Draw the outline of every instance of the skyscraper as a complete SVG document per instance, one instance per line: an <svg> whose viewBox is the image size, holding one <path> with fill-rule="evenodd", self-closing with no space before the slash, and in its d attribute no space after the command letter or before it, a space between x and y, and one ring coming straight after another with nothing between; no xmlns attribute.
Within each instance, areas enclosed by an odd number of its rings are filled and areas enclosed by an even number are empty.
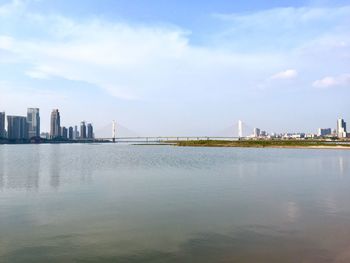
<svg viewBox="0 0 350 263"><path fill-rule="evenodd" d="M69 127L68 130L68 138L69 140L73 140L74 134L73 127Z"/></svg>
<svg viewBox="0 0 350 263"><path fill-rule="evenodd" d="M29 139L35 137L40 137L40 118L39 109L37 108L28 108L27 111L27 117L28 133L28 137Z"/></svg>
<svg viewBox="0 0 350 263"><path fill-rule="evenodd" d="M18 140L27 139L28 137L27 121L26 117L18 116L7 116L8 130L8 139L13 140Z"/></svg>
<svg viewBox="0 0 350 263"><path fill-rule="evenodd" d="M87 138L89 139L93 139L94 135L93 134L93 127L91 123L88 123L87 126Z"/></svg>
<svg viewBox="0 0 350 263"><path fill-rule="evenodd" d="M337 134L339 138L345 138L347 137L346 122L343 120L345 119L339 118L337 122Z"/></svg>
<svg viewBox="0 0 350 263"><path fill-rule="evenodd" d="M51 114L51 120L50 131L50 135L51 139L59 138L61 135L60 118L60 114L58 109L54 109Z"/></svg>
<svg viewBox="0 0 350 263"><path fill-rule="evenodd" d="M61 138L65 140L68 139L68 132L67 128L63 126L62 128L61 126Z"/></svg>
<svg viewBox="0 0 350 263"><path fill-rule="evenodd" d="M82 121L80 127L80 138L82 139L86 139L87 137L87 132L86 125L85 121Z"/></svg>
<svg viewBox="0 0 350 263"><path fill-rule="evenodd" d="M5 112L0 112L0 138L4 138L5 136Z"/></svg>

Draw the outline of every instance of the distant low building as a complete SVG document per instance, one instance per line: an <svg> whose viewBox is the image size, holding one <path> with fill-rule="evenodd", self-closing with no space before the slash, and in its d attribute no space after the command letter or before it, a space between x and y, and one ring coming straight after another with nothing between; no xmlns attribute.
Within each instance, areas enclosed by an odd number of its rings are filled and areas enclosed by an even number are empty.
<svg viewBox="0 0 350 263"><path fill-rule="evenodd" d="M326 136L332 135L332 129L330 128L319 128L318 131L317 136L321 137Z"/></svg>
<svg viewBox="0 0 350 263"><path fill-rule="evenodd" d="M46 132L42 132L40 135L40 138L44 139L48 139L46 140L50 139L50 133Z"/></svg>
<svg viewBox="0 0 350 263"><path fill-rule="evenodd" d="M306 134L305 137L306 138L316 138L317 136L317 134L309 133L310 134Z"/></svg>
<svg viewBox="0 0 350 263"><path fill-rule="evenodd" d="M305 133L287 133L283 135L283 138L286 139L301 139L305 138L306 134L305 136Z"/></svg>
<svg viewBox="0 0 350 263"><path fill-rule="evenodd" d="M268 135L266 131L260 131L260 136L262 137L266 137Z"/></svg>
<svg viewBox="0 0 350 263"><path fill-rule="evenodd" d="M254 128L254 132L253 133L254 137L258 138L259 136L260 138L260 129L258 128Z"/></svg>

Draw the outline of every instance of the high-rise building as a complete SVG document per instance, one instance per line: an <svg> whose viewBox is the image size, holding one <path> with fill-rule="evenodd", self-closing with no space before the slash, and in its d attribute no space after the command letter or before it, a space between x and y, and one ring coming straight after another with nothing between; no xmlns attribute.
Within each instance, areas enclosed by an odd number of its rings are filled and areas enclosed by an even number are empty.
<svg viewBox="0 0 350 263"><path fill-rule="evenodd" d="M0 138L5 138L5 112L0 112Z"/></svg>
<svg viewBox="0 0 350 263"><path fill-rule="evenodd" d="M73 140L77 140L79 137L78 131L78 127L76 126L74 126Z"/></svg>
<svg viewBox="0 0 350 263"><path fill-rule="evenodd" d="M67 140L68 138L68 132L67 128L63 126L62 128L61 126L61 135L62 139Z"/></svg>
<svg viewBox="0 0 350 263"><path fill-rule="evenodd" d="M8 134L8 139L13 140L19 140L26 139L28 138L27 119L26 117L18 116L7 116L8 130L7 128Z"/></svg>
<svg viewBox="0 0 350 263"><path fill-rule="evenodd" d="M257 137L255 138L260 137L260 129L258 128L254 128L254 137Z"/></svg>
<svg viewBox="0 0 350 263"><path fill-rule="evenodd" d="M69 140L73 140L74 134L73 127L69 127L68 130L68 138Z"/></svg>
<svg viewBox="0 0 350 263"><path fill-rule="evenodd" d="M319 128L318 131L317 135L320 137L330 135L332 134L332 132L331 128Z"/></svg>
<svg viewBox="0 0 350 263"><path fill-rule="evenodd" d="M87 129L85 121L82 121L80 127L80 138L82 139L86 139L87 137Z"/></svg>
<svg viewBox="0 0 350 263"><path fill-rule="evenodd" d="M50 131L50 135L51 139L53 139L61 137L61 133L60 118L60 114L58 109L54 109L51 114L51 120Z"/></svg>
<svg viewBox="0 0 350 263"><path fill-rule="evenodd" d="M89 139L93 139L94 137L93 131L93 127L91 123L88 123L87 126L87 138Z"/></svg>
<svg viewBox="0 0 350 263"><path fill-rule="evenodd" d="M343 120L345 119L339 118L337 122L337 134L339 138L345 138L347 137L346 122Z"/></svg>
<svg viewBox="0 0 350 263"><path fill-rule="evenodd" d="M39 109L37 108L28 108L27 111L27 117L28 133L28 137L29 139L35 137L40 137L40 118Z"/></svg>

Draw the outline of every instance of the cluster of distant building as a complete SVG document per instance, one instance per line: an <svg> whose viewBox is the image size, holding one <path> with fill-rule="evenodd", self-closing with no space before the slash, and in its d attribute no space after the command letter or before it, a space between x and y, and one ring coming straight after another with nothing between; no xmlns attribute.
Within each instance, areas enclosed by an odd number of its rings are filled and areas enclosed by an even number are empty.
<svg viewBox="0 0 350 263"><path fill-rule="evenodd" d="M51 114L50 131L41 133L40 128L40 110L37 108L27 108L27 116L17 116L5 115L5 112L0 112L0 139L12 141L32 141L51 140L55 141L68 140L90 140L94 139L94 134L93 125L84 121L81 122L79 132L78 130L78 126L71 126L69 127L61 126L61 119L59 110L57 109L52 110ZM7 130L4 124L7 116Z"/></svg>
<svg viewBox="0 0 350 263"><path fill-rule="evenodd" d="M40 132L40 112L38 108L27 108L27 116L7 116L7 130L5 126L6 117L5 112L0 112L0 142L8 141L11 142L30 142L53 141L76 141L80 140L90 141L94 139L94 132L93 125L84 121L80 122L79 130L77 125L68 127L61 126L61 118L59 110L57 109L52 110L50 122L50 132ZM312 133L306 134L308 133L269 133L258 128L254 128L253 134L247 138L275 139L302 139L313 138L317 139L328 138L337 138L339 139L350 138L350 133L347 132L346 122L341 117L337 121L336 129L326 128L319 128L317 134ZM238 127L238 131L239 137L243 138L243 122L239 120ZM115 138L116 125L113 121L113 138Z"/></svg>
<svg viewBox="0 0 350 263"><path fill-rule="evenodd" d="M336 129L328 128L319 128L317 133L279 133L281 134L273 133L269 134L268 132L261 130L258 128L254 128L253 133L250 137L257 138L269 138L274 139L272 138L289 139L294 139L317 138L340 138L338 139L350 138L350 133L347 132L346 123L342 118L337 119L337 124Z"/></svg>

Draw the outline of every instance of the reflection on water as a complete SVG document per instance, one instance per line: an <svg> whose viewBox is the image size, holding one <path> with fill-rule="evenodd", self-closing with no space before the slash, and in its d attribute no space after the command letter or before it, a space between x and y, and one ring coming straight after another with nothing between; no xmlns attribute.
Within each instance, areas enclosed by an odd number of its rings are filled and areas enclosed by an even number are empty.
<svg viewBox="0 0 350 263"><path fill-rule="evenodd" d="M339 166L340 174L343 175L344 173L344 162L342 157L339 157Z"/></svg>
<svg viewBox="0 0 350 263"><path fill-rule="evenodd" d="M51 187L56 188L58 188L60 184L60 172L61 172L60 168L63 164L61 162L61 156L62 154L61 149L61 145L59 144L57 145L55 145L49 149L49 156L48 160L50 165L49 167L50 171L50 183Z"/></svg>
<svg viewBox="0 0 350 263"><path fill-rule="evenodd" d="M0 149L0 189L1 191L4 187L5 183L4 179L5 181L5 163L6 165L5 158L5 151Z"/></svg>
<svg viewBox="0 0 350 263"><path fill-rule="evenodd" d="M0 171L0 187L3 188L23 189L32 190L37 190L39 186L39 177L41 164L40 151L39 147L31 147L23 148L22 151L23 154L18 154L18 152L13 150L15 146L1 146L0 151L1 160L0 163L1 166Z"/></svg>
<svg viewBox="0 0 350 263"><path fill-rule="evenodd" d="M183 148L167 146L84 145L10 145L0 146L0 262L192 262L318 262L350 262L350 151L318 150L212 148Z"/></svg>
<svg viewBox="0 0 350 263"><path fill-rule="evenodd" d="M297 221L300 212L298 207L296 203L294 202L288 202L287 205L287 212L288 218L290 222L294 222Z"/></svg>

